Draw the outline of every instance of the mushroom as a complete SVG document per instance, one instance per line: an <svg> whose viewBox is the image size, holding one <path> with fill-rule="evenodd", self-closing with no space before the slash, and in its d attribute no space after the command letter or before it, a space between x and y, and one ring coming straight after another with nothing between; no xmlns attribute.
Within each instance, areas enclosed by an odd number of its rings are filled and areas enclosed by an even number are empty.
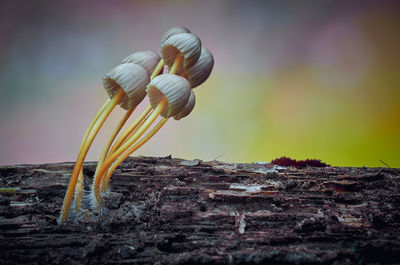
<svg viewBox="0 0 400 265"><path fill-rule="evenodd" d="M185 32L189 30L182 28L172 28L164 34L163 39L166 39L162 44L162 58L156 69L166 62L170 70L169 74L176 74L186 68L186 65L194 65L200 56L201 50L201 43L198 37L190 33L177 33L183 31ZM143 122L144 117L150 112L152 107L149 105L132 125L124 132L111 149L110 154L111 155L117 151L130 135L136 134L135 128L139 125L142 126L141 122ZM103 175L96 174L94 181L104 183L104 177ZM103 184L101 190L102 192L107 190ZM95 198L100 196L96 193ZM93 193L98 192L96 188ZM152 74L151 80L154 76ZM103 180L96 180L99 178Z"/></svg>
<svg viewBox="0 0 400 265"><path fill-rule="evenodd" d="M163 69L156 69L161 58L160 57L157 53L151 51L145 50L147 51L141 51L133 53L125 58L126 59L123 59L122 63L133 63L138 64L145 68L149 74L149 75L155 71L157 74Z"/></svg>
<svg viewBox="0 0 400 265"><path fill-rule="evenodd" d="M179 120L189 115L192 111L195 105L195 95L193 91L194 90L191 90L189 99L183 109L178 113L173 116L173 117L175 120Z"/></svg>
<svg viewBox="0 0 400 265"><path fill-rule="evenodd" d="M162 38L161 42L161 46L163 46L164 42L170 37L177 34L182 33L190 33L190 32L187 28L183 27L173 27L171 28L165 32Z"/></svg>
<svg viewBox="0 0 400 265"><path fill-rule="evenodd" d="M212 70L214 64L214 60L212 55L207 48L202 47L201 52L201 54L198 60L194 65L190 67L185 70L185 75L190 83L192 88L192 89L200 85L205 82L208 78Z"/></svg>
<svg viewBox="0 0 400 265"><path fill-rule="evenodd" d="M122 145L113 153L107 157L103 165L99 171L98 175L101 176L106 173L110 165L114 162L107 174L106 179L106 184L108 187L108 182L112 173L119 164L138 148L144 144L150 137L146 140L132 146L144 133L156 119L160 114L163 118L155 128L156 132L165 123L167 118L174 116L182 110L186 104L190 96L190 83L185 78L172 74L163 74L154 78L148 85L146 90L150 100L153 111L144 122L140 128ZM103 203L103 200L100 194L100 188L101 178L97 178L94 183L92 197L92 205L94 209L100 209Z"/></svg>
<svg viewBox="0 0 400 265"><path fill-rule="evenodd" d="M171 36L162 43L162 47L161 51L164 62L168 67L171 67L176 59L179 55L183 56L183 64L175 72L179 74L183 71L182 67L186 68L191 66L195 64L199 58L201 53L201 42L199 38L193 34L189 33L180 33Z"/></svg>
<svg viewBox="0 0 400 265"><path fill-rule="evenodd" d="M198 86L206 81L210 74L212 70L214 63L213 56L206 48L202 48L202 53L199 59L192 67L188 68L182 76L186 75L192 89ZM133 152L139 148L144 144L165 124L168 119L164 117L150 132L126 153L122 156L117 159L108 172L105 179L102 180L102 186L105 190L109 190L109 181L114 170ZM193 109L195 105L195 95L191 89L190 91L190 95L188 100L182 110L174 115L173 116L175 120L179 120L189 115ZM162 97L157 90L152 91L148 89L147 92L149 96L151 103L153 107L157 105L157 98ZM175 67L170 70L176 69ZM152 82L147 86L149 87Z"/></svg>
<svg viewBox="0 0 400 265"><path fill-rule="evenodd" d="M187 116L193 109L195 104L195 95L191 89L203 83L209 76L214 63L211 53L201 46L200 40L187 29L182 27L174 27L167 31L162 38L161 57L150 51L143 51L134 53L125 58L120 65L104 76L103 80L104 86L110 98L98 112L90 124L82 141L78 156L64 200L60 218L60 222L65 222L68 217L75 189L75 203L76 212L80 212L83 195L83 180L82 165L88 151L100 128L115 106L118 104L127 111L117 126L107 142L99 159L93 183L91 197L92 209L102 209L103 201L100 191L104 192L109 189L109 181L114 170L133 152L139 148L155 135L171 116L177 121ZM134 111L136 107L147 94L151 102L129 127L117 140L111 148L111 146L119 132ZM156 120L159 115L163 118L143 138L142 136ZM161 74L165 63L169 69L169 74Z"/></svg>
<svg viewBox="0 0 400 265"><path fill-rule="evenodd" d="M149 81L149 76L145 68L139 65L130 63L126 63L116 67L103 78L104 87L109 95L110 98L97 113L88 128L82 141L77 160L65 195L60 217L60 222L65 222L68 218L69 213L78 178L80 178L78 191L83 192L83 185L82 176L80 177L84 160L95 137L107 118L118 103L123 109L129 109L139 103L146 95L145 89L146 85ZM80 206L82 197L79 192L78 195L75 199L75 202Z"/></svg>
<svg viewBox="0 0 400 265"><path fill-rule="evenodd" d="M145 68L137 64L129 63L124 63L119 65L112 70L103 77L103 83L106 90L110 97L113 97L116 93L122 89L125 93L124 97L119 104L123 109L128 110L139 105L146 95L145 89L144 89L150 80L149 75Z"/></svg>
<svg viewBox="0 0 400 265"><path fill-rule="evenodd" d="M162 72L164 65L160 58L158 54L151 51L140 51L131 54L124 59L121 63L132 63L140 65L145 68L149 75L151 74L150 80ZM135 109L136 108L132 108L127 111L114 130L111 136L104 147L100 157L96 168L95 175L96 176L104 161L109 151L111 146L121 129L132 114ZM134 123L129 127L131 131L137 127L139 123ZM149 113L152 108L148 107L145 112ZM116 150L111 149L111 153ZM122 136L122 140L124 139ZM144 117L140 118L143 119Z"/></svg>

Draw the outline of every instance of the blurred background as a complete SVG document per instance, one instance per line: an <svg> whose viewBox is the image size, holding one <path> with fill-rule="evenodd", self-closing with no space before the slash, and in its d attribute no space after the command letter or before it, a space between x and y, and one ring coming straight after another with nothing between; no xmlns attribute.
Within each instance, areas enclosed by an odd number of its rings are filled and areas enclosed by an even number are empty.
<svg viewBox="0 0 400 265"><path fill-rule="evenodd" d="M267 161L282 156L298 159L316 158L334 166L383 166L380 159L392 167L400 167L400 21L399 17L400 1L336 1L332 0L296 1L234 1L230 0L180 1L10 1L0 3L0 164L40 163L74 161L83 135L93 116L108 97L102 87L102 76L118 64L133 51L148 50L159 52L161 35L172 26L185 26L201 38L202 44L214 53L215 66L211 76L205 84L195 89L197 104L192 114L179 122L172 120L147 144L133 155L181 157L186 159L219 160L233 162ZM123 114L119 106L99 133L86 160L97 160L108 136ZM148 105L142 102L141 109Z"/></svg>

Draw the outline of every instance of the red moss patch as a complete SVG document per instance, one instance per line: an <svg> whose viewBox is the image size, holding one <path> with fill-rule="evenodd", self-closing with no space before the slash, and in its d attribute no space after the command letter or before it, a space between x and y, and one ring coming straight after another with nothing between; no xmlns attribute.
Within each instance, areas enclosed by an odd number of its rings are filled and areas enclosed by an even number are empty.
<svg viewBox="0 0 400 265"><path fill-rule="evenodd" d="M280 157L282 158L278 158L271 161L271 164L287 167L292 166L300 168L303 168L308 166L315 167L324 167L329 166L321 161L321 160L314 159L298 160L293 159L286 157Z"/></svg>

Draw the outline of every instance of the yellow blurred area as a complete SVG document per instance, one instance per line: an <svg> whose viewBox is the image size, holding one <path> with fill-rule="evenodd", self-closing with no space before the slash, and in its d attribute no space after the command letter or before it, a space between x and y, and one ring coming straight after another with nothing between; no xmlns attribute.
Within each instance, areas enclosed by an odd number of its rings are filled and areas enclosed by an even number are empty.
<svg viewBox="0 0 400 265"><path fill-rule="evenodd" d="M312 74L312 68L300 67L268 80L259 75L252 76L236 74L228 77L212 78L204 89L198 91L198 109L184 125L191 134L200 142L198 146L193 146L193 150L200 151L199 157L211 158L210 153L216 157L222 153L221 160L241 162L266 161L282 156L287 156L298 159L316 158L336 166L384 166L378 161L381 160L393 167L399 167L400 163L398 152L400 145L398 139L400 132L400 107L388 94L380 92L381 75L371 76L360 84L360 93L350 93L330 89L321 85ZM200 127L215 137L210 140L204 135L197 135ZM182 153L184 157L193 157L191 153ZM396 91L395 87L386 86L387 90ZM398 98L399 94L390 96Z"/></svg>

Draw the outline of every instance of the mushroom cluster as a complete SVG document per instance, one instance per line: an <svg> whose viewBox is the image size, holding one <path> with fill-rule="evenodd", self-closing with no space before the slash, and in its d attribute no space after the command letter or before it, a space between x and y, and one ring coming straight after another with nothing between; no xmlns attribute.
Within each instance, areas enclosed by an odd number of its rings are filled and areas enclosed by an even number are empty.
<svg viewBox="0 0 400 265"><path fill-rule="evenodd" d="M103 210L104 204L103 195L110 190L109 181L115 169L131 154L144 144L172 117L176 120L180 120L190 114L195 104L195 95L192 89L202 84L209 76L212 70L214 62L212 54L202 46L199 38L184 27L173 27L164 34L161 41L161 56L151 51L142 51L134 53L125 58L122 62L103 77L103 84L109 98L94 117L87 130L82 141L64 200L59 221L66 222L70 215L70 210L72 205L76 215L83 213L84 186L83 171L83 162L96 135L114 108L119 105L127 111L118 124L106 144L100 156L95 173L90 196L91 207L93 211ZM149 99L149 104L130 126L117 138L118 134L138 105L142 102L147 95ZM159 116L161 116L159 122L149 129ZM165 65L168 67L168 73L163 73ZM90 213L85 209L86 214Z"/></svg>

